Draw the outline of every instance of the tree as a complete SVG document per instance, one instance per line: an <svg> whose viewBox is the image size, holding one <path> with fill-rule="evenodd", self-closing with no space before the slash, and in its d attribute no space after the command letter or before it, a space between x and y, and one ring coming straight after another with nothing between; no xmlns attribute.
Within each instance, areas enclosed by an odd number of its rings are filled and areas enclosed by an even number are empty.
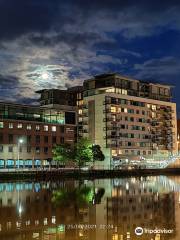
<svg viewBox="0 0 180 240"><path fill-rule="evenodd" d="M79 167L79 168L85 165L86 162L89 162L93 161L92 144L90 140L86 138L83 138L79 139L75 146L75 160L77 163Z"/></svg>
<svg viewBox="0 0 180 240"><path fill-rule="evenodd" d="M104 161L105 157L102 151L101 152L101 147L99 145L93 144L92 147L93 158L93 162L98 161Z"/></svg>
<svg viewBox="0 0 180 240"><path fill-rule="evenodd" d="M64 165L70 160L74 158L73 154L74 154L73 150L69 144L64 144L60 145L56 145L53 149L52 151L53 153L53 160L54 160Z"/></svg>

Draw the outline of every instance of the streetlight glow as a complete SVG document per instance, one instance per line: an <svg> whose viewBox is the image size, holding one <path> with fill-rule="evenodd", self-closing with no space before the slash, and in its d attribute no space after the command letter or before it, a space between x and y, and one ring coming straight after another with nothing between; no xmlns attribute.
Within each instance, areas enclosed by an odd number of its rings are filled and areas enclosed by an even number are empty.
<svg viewBox="0 0 180 240"><path fill-rule="evenodd" d="M21 143L23 143L23 139L19 139L19 143L23 144Z"/></svg>

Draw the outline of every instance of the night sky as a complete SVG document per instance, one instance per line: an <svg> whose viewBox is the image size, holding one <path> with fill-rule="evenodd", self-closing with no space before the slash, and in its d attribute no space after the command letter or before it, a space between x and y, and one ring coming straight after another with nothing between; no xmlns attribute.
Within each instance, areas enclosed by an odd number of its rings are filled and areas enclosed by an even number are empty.
<svg viewBox="0 0 180 240"><path fill-rule="evenodd" d="M33 92L39 89L48 88L59 88L63 89L67 87L82 83L82 80L91 77L92 75L110 72L117 72L140 79L156 80L170 84L175 85L174 91L175 101L180 103L180 1L159 1L97 0L63 0L0 0L0 100L14 101L24 103L35 103L38 96ZM177 111L180 112L180 106Z"/></svg>

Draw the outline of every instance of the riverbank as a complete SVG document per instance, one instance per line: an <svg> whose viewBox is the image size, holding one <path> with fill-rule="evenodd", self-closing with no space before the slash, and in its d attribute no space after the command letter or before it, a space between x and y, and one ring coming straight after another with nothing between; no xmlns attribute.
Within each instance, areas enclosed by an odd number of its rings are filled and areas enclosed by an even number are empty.
<svg viewBox="0 0 180 240"><path fill-rule="evenodd" d="M81 179L106 178L110 178L129 177L133 176L137 177L146 176L167 175L180 175L180 168L166 168L164 169L136 169L106 170L89 170L69 169L65 169L43 170L31 170L27 171L17 170L6 171L0 172L0 180L33 180L31 179L38 180L50 180L54 179L54 180L71 178L76 179Z"/></svg>

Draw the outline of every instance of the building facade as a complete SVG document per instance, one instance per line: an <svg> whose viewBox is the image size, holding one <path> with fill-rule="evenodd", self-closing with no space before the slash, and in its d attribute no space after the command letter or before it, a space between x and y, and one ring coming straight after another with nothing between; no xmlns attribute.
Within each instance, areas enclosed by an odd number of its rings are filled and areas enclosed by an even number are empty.
<svg viewBox="0 0 180 240"><path fill-rule="evenodd" d="M105 163L99 163L102 168L102 164L108 167L114 167L125 164L141 162L146 159L153 159L152 164L161 164L159 159L164 159L168 156L177 152L177 133L176 104L171 102L171 86L154 83L144 82L121 76L117 74L107 74L103 75L97 76L92 79L84 81L84 96L83 121L84 137L90 138L92 142L101 146L102 150L106 154L106 159Z"/></svg>
<svg viewBox="0 0 180 240"><path fill-rule="evenodd" d="M56 105L36 106L20 105L16 104L0 103L0 168L30 168L45 167L49 165L49 162L52 162L52 148L57 144L61 144L66 143L72 145L74 144L76 137L76 111L75 107L71 106Z"/></svg>
<svg viewBox="0 0 180 240"><path fill-rule="evenodd" d="M178 149L177 132L176 104L172 102L171 86L158 83L142 81L122 76L118 74L103 74L84 81L83 86L76 86L66 90L54 89L45 89L36 92L40 95L39 106L33 106L4 103L0 103L0 168L27 167L34 167L47 166L52 159L52 149L55 144L60 144L67 143L72 145L76 142L78 138L85 137L89 138L93 144L99 144L105 156L105 161L100 162L96 162L96 166L108 168L118 168L127 165L155 167L166 167L169 156L176 154Z"/></svg>

